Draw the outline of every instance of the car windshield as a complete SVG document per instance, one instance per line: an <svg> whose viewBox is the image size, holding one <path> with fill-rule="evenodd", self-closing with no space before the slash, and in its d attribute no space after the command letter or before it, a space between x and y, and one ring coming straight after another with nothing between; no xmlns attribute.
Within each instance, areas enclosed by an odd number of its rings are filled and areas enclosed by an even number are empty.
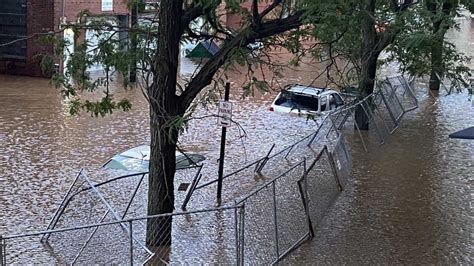
<svg viewBox="0 0 474 266"><path fill-rule="evenodd" d="M315 96L296 93L289 91L282 91L279 98L275 101L275 105L292 108L292 109L312 111L318 112L318 98Z"/></svg>

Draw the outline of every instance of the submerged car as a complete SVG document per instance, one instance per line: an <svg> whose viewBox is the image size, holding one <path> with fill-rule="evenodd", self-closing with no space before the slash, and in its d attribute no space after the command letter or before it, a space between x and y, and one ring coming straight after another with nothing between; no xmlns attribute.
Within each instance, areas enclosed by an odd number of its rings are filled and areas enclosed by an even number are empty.
<svg viewBox="0 0 474 266"><path fill-rule="evenodd" d="M277 96L269 109L271 111L307 115L313 115L322 114L343 106L344 102L340 94L336 91L331 89L314 87L296 84L292 84L285 87Z"/></svg>
<svg viewBox="0 0 474 266"><path fill-rule="evenodd" d="M146 145L141 145L125 151L114 156L106 162L102 167L110 169L115 169L139 172L149 172L150 146ZM183 153L176 151L176 169L182 169L186 168L191 167L202 161L203 161L207 158L202 155L193 153Z"/></svg>

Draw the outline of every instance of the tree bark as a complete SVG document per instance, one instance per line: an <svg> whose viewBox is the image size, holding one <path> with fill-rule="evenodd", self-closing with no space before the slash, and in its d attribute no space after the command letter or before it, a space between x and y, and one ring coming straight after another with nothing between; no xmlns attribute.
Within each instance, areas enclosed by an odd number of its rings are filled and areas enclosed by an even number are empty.
<svg viewBox="0 0 474 266"><path fill-rule="evenodd" d="M179 130L177 125L172 125L173 118L181 115L176 94L176 90L180 36L181 18L183 0L163 0L160 5L159 16L158 43L153 65L155 72L152 83L148 90L150 109L150 130L151 135L148 204L148 215L171 213L174 208L174 176L176 169L176 160L175 153ZM148 219L146 242L148 246L166 246L171 244L172 217Z"/></svg>
<svg viewBox="0 0 474 266"><path fill-rule="evenodd" d="M444 76L443 63L443 40L444 36L440 37L436 36L435 40L431 44L431 69L429 85L430 90L440 90L440 79L437 77L439 76L440 78ZM439 28L439 23L434 23L434 33L435 35Z"/></svg>
<svg viewBox="0 0 474 266"><path fill-rule="evenodd" d="M443 21L447 18L440 18L436 15L441 12L443 16L450 16L453 11L454 11L458 1L452 0L446 0L441 3L431 0L426 1L426 7L428 11L432 13L432 25L433 29L432 31L434 38L433 42L431 44L431 71L429 85L430 90L440 90L440 82L438 76L442 78L444 75L443 57L444 43L444 37L446 33L448 28Z"/></svg>
<svg viewBox="0 0 474 266"><path fill-rule="evenodd" d="M369 95L373 93L375 85L376 70L377 66L377 61L379 53L375 53L370 56L361 64L361 68L362 74L359 85L360 95L360 99L362 99ZM360 130L369 130L369 118L364 110L360 104L355 110L355 122Z"/></svg>
<svg viewBox="0 0 474 266"><path fill-rule="evenodd" d="M378 56L383 48L379 45L380 37L376 31L374 18L375 10L375 0L367 0L366 5L366 9L367 13L362 20L361 27L363 42L361 54L362 54L361 61L361 76L359 82L359 99L362 99L373 93L375 82L377 63ZM355 127L361 130L369 130L369 118L360 104L355 110Z"/></svg>

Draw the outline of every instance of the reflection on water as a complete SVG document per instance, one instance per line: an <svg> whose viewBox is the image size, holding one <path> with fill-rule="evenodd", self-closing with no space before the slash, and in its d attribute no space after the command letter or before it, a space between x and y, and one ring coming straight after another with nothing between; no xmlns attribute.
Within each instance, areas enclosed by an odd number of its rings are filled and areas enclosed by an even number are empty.
<svg viewBox="0 0 474 266"><path fill-rule="evenodd" d="M367 155L360 146L354 145L354 178L351 185L338 200L331 211L321 223L313 241L288 258L288 262L359 263L471 263L472 232L471 187L474 169L474 142L447 139L449 133L474 124L474 110L463 94L432 99L422 93L421 108L407 115L402 125L384 146L373 147ZM115 96L130 98L134 104L132 111L126 113L118 112L106 118L91 118L86 113L78 117L68 116L65 102L47 80L18 77L0 76L0 235L45 228L72 179L81 167L97 169L111 156L130 147L148 143L148 107L139 90L124 91L117 86ZM266 153L273 143L284 145L294 142L298 136L304 136L313 130L315 124L299 117L290 117L267 111L275 92L242 101L238 88L242 84L241 75L235 73L231 78L233 85L232 99L237 105L234 117L246 131L246 138L241 138L243 132L236 126L229 128L227 145L226 170L235 169ZM218 156L220 132L214 117L192 121L187 132L180 138L183 148L202 153L208 158L207 165L216 165ZM310 83L314 77L312 69L302 71L287 71L280 83L285 84L295 82ZM197 116L216 112L216 107L209 110L199 109ZM235 187L228 193L238 193L240 187ZM473 42L470 38L471 54Z"/></svg>

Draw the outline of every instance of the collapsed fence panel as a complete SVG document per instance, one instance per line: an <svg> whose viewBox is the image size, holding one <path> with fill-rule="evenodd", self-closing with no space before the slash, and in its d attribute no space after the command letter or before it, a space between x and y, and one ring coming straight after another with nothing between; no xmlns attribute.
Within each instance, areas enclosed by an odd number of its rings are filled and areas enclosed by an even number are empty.
<svg viewBox="0 0 474 266"><path fill-rule="evenodd" d="M411 111L412 110L418 107L418 101L413 90L413 84L410 84L410 83L404 76L400 75L398 76L388 77L387 80L397 95L400 101L404 107L405 112Z"/></svg>
<svg viewBox="0 0 474 266"><path fill-rule="evenodd" d="M336 169L338 176L340 182L342 187L345 187L350 179L352 167L352 157L350 152L347 146L344 136L341 134L333 148L332 154L332 158L334 161L334 165Z"/></svg>
<svg viewBox="0 0 474 266"><path fill-rule="evenodd" d="M305 161L297 164L273 179L265 185L243 199L237 204L243 204L245 208L244 222L245 226L244 243L243 255L245 264L267 264L274 263L278 261L309 237L309 234L305 210L298 192L297 182L305 172Z"/></svg>
<svg viewBox="0 0 474 266"><path fill-rule="evenodd" d="M388 82L384 82L380 89L383 99L385 99L385 103L395 118L396 123L398 124L401 120L405 112L401 102L400 101L395 90L394 90Z"/></svg>
<svg viewBox="0 0 474 266"><path fill-rule="evenodd" d="M210 261L220 264L240 264L240 250L242 246L242 217L241 206L209 209L183 213L166 214L119 221L111 221L107 218L102 223L71 228L66 228L21 235L8 236L0 239L2 254L2 264L29 264L33 262L40 264L142 264L146 263L157 264L200 264ZM158 246L148 242L147 248L152 249L152 254L146 253L139 243L145 243L147 234L157 235L168 234L167 229L171 229L169 241L165 241ZM82 251L79 257L75 252L83 243L75 237L82 235L87 236L94 231L96 232ZM57 239L64 239L64 243L60 245L51 245L52 241L39 241L45 234Z"/></svg>
<svg viewBox="0 0 474 266"><path fill-rule="evenodd" d="M326 146L321 151L308 167L304 176L300 180L299 182L303 187L301 196L304 201L307 208L312 229L315 229L317 225L324 215L330 208L341 191L341 187L340 186L341 182L335 172L334 165L331 161L331 156Z"/></svg>

